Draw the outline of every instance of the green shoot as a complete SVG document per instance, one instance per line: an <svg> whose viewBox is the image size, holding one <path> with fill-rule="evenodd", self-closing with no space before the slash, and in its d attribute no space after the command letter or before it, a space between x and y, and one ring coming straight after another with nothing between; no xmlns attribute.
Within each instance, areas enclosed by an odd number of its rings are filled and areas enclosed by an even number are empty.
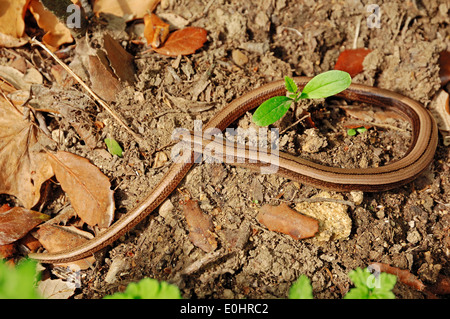
<svg viewBox="0 0 450 319"><path fill-rule="evenodd" d="M347 130L348 137L349 136L354 136L358 133L362 133L368 130L364 127L360 127L358 128L352 128Z"/></svg>
<svg viewBox="0 0 450 319"><path fill-rule="evenodd" d="M122 153L123 151L118 142L114 139L110 138L107 138L104 140L107 146L109 152L113 155L117 155L118 157L122 157Z"/></svg>
<svg viewBox="0 0 450 319"><path fill-rule="evenodd" d="M37 262L30 260L24 260L14 267L8 265L2 260L0 260L0 299L41 299L36 289L35 284L39 277L36 268Z"/></svg>
<svg viewBox="0 0 450 319"><path fill-rule="evenodd" d="M310 281L310 279L305 275L301 275L291 286L289 292L289 299L313 299L312 287Z"/></svg>
<svg viewBox="0 0 450 319"><path fill-rule="evenodd" d="M179 290L177 286L168 283L163 281L159 282L157 279L146 278L136 283L129 283L126 289L123 293L116 293L112 295L105 296L104 299L181 299L181 295Z"/></svg>
<svg viewBox="0 0 450 319"><path fill-rule="evenodd" d="M395 299L395 296L392 292L397 280L397 276L386 273L380 273L376 275L372 274L367 268L365 269L358 268L348 273L348 275L355 287L350 289L344 297L344 299ZM313 297L310 281L307 276L301 275L298 280L291 285L289 292L289 299L312 299Z"/></svg>
<svg viewBox="0 0 450 319"><path fill-rule="evenodd" d="M283 117L293 103L297 102L301 99L310 99L325 98L336 94L348 88L351 83L351 77L347 72L336 70L332 70L320 74L311 79L305 86L300 93L294 80L286 76L285 79L285 86L288 93L287 96L279 96L273 97L262 103L254 113L252 119L254 123L260 126L266 126L272 124Z"/></svg>
<svg viewBox="0 0 450 319"><path fill-rule="evenodd" d="M377 275L380 277L376 278L368 269L362 270L360 267L348 273L348 275L355 287L349 290L349 292L345 295L344 299L395 299L395 295L391 291L394 287L398 278L394 275L386 273L381 273Z"/></svg>

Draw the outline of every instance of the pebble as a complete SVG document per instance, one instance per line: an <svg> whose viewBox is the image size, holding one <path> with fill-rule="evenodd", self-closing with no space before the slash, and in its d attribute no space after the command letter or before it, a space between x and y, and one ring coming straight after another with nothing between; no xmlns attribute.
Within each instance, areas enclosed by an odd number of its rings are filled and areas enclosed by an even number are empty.
<svg viewBox="0 0 450 319"><path fill-rule="evenodd" d="M238 50L233 50L232 53L232 58L234 63L239 66L242 67L246 64L247 64L249 60L247 56L242 51Z"/></svg>

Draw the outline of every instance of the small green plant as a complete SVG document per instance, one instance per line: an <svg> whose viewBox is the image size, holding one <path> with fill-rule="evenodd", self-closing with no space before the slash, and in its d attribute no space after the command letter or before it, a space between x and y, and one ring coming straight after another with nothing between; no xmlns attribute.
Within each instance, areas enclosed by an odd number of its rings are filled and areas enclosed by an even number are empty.
<svg viewBox="0 0 450 319"><path fill-rule="evenodd" d="M179 290L177 286L168 283L163 281L159 282L157 279L146 278L136 283L129 283L126 289L123 293L116 293L112 295L105 296L104 299L181 299L181 295Z"/></svg>
<svg viewBox="0 0 450 319"><path fill-rule="evenodd" d="M107 146L109 152L113 155L117 155L118 157L122 157L123 150L122 149L119 144L115 139L109 138L105 138L105 140L104 141Z"/></svg>
<svg viewBox="0 0 450 319"><path fill-rule="evenodd" d="M372 274L368 268L364 269L358 268L348 273L348 275L355 287L350 289L344 297L344 299L395 299L395 295L391 292L396 283L397 277L394 275L386 273L380 273L376 275ZM293 283L289 291L288 299L313 299L312 288L309 278L305 275L301 275L298 280Z"/></svg>
<svg viewBox="0 0 450 319"><path fill-rule="evenodd" d="M39 279L39 275L36 269L36 262L32 260L24 260L14 267L7 264L2 260L0 260L0 299L41 299L36 289L35 284Z"/></svg>
<svg viewBox="0 0 450 319"><path fill-rule="evenodd" d="M368 130L364 127L360 127L356 128L351 128L347 130L347 135L352 136L356 135L358 133L363 133Z"/></svg>
<svg viewBox="0 0 450 319"><path fill-rule="evenodd" d="M262 103L254 113L252 119L254 123L260 126L266 126L272 124L281 118L288 111L292 104L297 102L301 99L312 99L325 98L336 94L348 88L351 83L351 77L347 72L336 70L332 70L320 74L311 79L305 86L302 92L299 92L297 85L292 78L285 76L285 86L288 93L287 96L275 96Z"/></svg>

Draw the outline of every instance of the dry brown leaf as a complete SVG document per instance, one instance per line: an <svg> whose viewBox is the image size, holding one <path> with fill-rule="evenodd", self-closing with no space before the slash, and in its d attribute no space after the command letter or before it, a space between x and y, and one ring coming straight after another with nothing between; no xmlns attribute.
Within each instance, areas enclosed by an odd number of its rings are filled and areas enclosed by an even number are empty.
<svg viewBox="0 0 450 319"><path fill-rule="evenodd" d="M189 238L193 244L197 247L201 248L203 251L208 252L214 251L217 247L217 242L213 233L213 224L210 217L202 212L199 206L197 201L187 200L183 205L183 210L189 229Z"/></svg>
<svg viewBox="0 0 450 319"><path fill-rule="evenodd" d="M25 25L24 19L27 7L30 0L2 0L0 3L0 33L6 34L11 36L15 38L20 38L24 35Z"/></svg>
<svg viewBox="0 0 450 319"><path fill-rule="evenodd" d="M12 243L26 235L29 231L41 223L49 219L49 216L38 212L26 209L22 207L14 207L9 210L5 212L0 213L0 245L4 245Z"/></svg>
<svg viewBox="0 0 450 319"><path fill-rule="evenodd" d="M0 96L0 193L4 193L15 196L19 199L23 206L28 209L34 206L39 200L41 185L47 180L53 176L53 171L46 155L35 150L35 145L41 137L42 133L33 123L23 118L23 114L20 107L14 107L2 96Z"/></svg>
<svg viewBox="0 0 450 319"><path fill-rule="evenodd" d="M97 55L88 57L89 68L89 72L92 90L97 94L103 99L108 102L115 100L117 94L122 88L122 87L119 81L112 73L112 71L106 63L104 59L106 59L103 52L99 51Z"/></svg>
<svg viewBox="0 0 450 319"><path fill-rule="evenodd" d="M115 205L113 195L114 192L110 189L111 185L108 178L95 166L86 159L68 152L59 151L55 154L48 153L50 162L54 170L56 178L60 183L62 188L67 194L74 209L80 218L89 225L93 226L97 225L102 228L107 227L111 224L114 214Z"/></svg>
<svg viewBox="0 0 450 319"><path fill-rule="evenodd" d="M313 237L317 232L319 228L319 224L317 220L311 217L303 215L292 209L283 203L278 206L265 205L261 207L260 211L257 217L258 221L267 227L270 231L280 232L288 235L295 239L303 239Z"/></svg>
<svg viewBox="0 0 450 319"><path fill-rule="evenodd" d="M153 50L161 54L171 56L186 55L193 54L197 50L201 48L207 39L207 33L205 29L197 27L188 27L181 30L176 31L170 34L164 45L158 48L153 48Z"/></svg>
<svg viewBox="0 0 450 319"><path fill-rule="evenodd" d="M116 76L122 81L126 82L131 85L134 83L134 77L135 73L134 64L134 57L123 48L117 40L113 39L107 32L104 36L104 47L106 51L108 61L111 68Z"/></svg>
<svg viewBox="0 0 450 319"><path fill-rule="evenodd" d="M0 32L0 47L5 47L10 48L19 47L24 45L28 43L29 39L27 35L25 35L21 38L17 38L11 35L5 34Z"/></svg>
<svg viewBox="0 0 450 319"><path fill-rule="evenodd" d="M130 21L136 19L141 19L148 11L152 12L157 6L161 0L96 0L93 6L93 10L96 14L103 13L107 13L115 15L120 17L124 17L126 21Z"/></svg>
<svg viewBox="0 0 450 319"><path fill-rule="evenodd" d="M44 224L36 231L36 238L41 242L45 249L51 253L54 253L74 248L84 243L92 238L92 234L79 230L75 230L71 227L59 226ZM95 260L93 256L71 263L57 264L63 266L67 266L69 265L85 269L92 265Z"/></svg>
<svg viewBox="0 0 450 319"><path fill-rule="evenodd" d="M40 295L41 296L46 299L67 299L73 295L77 286L73 283L69 283L60 279L47 279L43 281L40 281L37 288Z"/></svg>
<svg viewBox="0 0 450 319"><path fill-rule="evenodd" d="M169 33L169 24L163 22L156 14L152 13L144 16L144 23L145 27L144 32L144 36L147 40L147 44L152 46L153 48L157 48L161 46L166 40Z"/></svg>
<svg viewBox="0 0 450 319"><path fill-rule="evenodd" d="M429 107L431 112L437 123L439 129L441 133L444 137L444 145L446 146L450 145L450 115L449 98L449 94L445 90L441 89L436 95L431 102Z"/></svg>
<svg viewBox="0 0 450 319"><path fill-rule="evenodd" d="M42 40L51 50L56 51L58 47L65 43L69 43L73 42L73 38L70 31L53 13L46 9L44 7L38 0L31 0L29 7L30 11L35 18L40 28L47 32L43 37Z"/></svg>

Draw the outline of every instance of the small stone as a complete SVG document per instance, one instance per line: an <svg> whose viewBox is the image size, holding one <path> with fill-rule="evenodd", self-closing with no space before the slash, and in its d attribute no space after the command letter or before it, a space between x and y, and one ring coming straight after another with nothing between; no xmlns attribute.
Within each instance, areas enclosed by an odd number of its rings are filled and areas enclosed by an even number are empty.
<svg viewBox="0 0 450 319"><path fill-rule="evenodd" d="M241 67L243 67L248 61L249 60L247 56L239 50L233 50L232 53L232 58L235 64Z"/></svg>
<svg viewBox="0 0 450 319"><path fill-rule="evenodd" d="M411 230L413 231L409 231L407 235L407 241L413 244L414 244L418 243L421 239L421 237L420 233L416 230Z"/></svg>

